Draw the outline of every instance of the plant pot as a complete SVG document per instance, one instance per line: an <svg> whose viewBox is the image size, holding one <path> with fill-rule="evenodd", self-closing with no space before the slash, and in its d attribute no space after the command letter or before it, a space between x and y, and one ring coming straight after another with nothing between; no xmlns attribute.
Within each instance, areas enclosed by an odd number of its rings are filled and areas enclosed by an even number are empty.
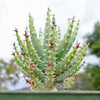
<svg viewBox="0 0 100 100"><path fill-rule="evenodd" d="M23 91L0 91L0 100L100 100L100 92L98 91L70 91L62 92L64 91L54 92L45 92L47 91L43 92L37 92Z"/></svg>

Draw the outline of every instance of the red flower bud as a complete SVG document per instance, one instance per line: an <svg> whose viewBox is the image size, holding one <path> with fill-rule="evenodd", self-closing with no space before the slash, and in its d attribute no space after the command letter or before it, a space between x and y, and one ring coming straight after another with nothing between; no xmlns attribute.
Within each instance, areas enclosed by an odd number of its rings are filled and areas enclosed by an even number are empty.
<svg viewBox="0 0 100 100"><path fill-rule="evenodd" d="M54 45L51 40L50 39L50 44L53 45Z"/></svg>
<svg viewBox="0 0 100 100"><path fill-rule="evenodd" d="M34 82L31 82L31 86L34 86Z"/></svg>
<svg viewBox="0 0 100 100"><path fill-rule="evenodd" d="M27 39L29 36L29 34L28 36L26 30L24 35Z"/></svg>
<svg viewBox="0 0 100 100"><path fill-rule="evenodd" d="M33 73L33 71L28 72L32 75Z"/></svg>
<svg viewBox="0 0 100 100"><path fill-rule="evenodd" d="M35 68L35 66L32 62L30 65L31 68Z"/></svg>
<svg viewBox="0 0 100 100"><path fill-rule="evenodd" d="M26 83L30 82L28 81L30 80L26 79Z"/></svg>
<svg viewBox="0 0 100 100"><path fill-rule="evenodd" d="M54 23L56 22L54 21L51 23L55 26L58 26Z"/></svg>
<svg viewBox="0 0 100 100"><path fill-rule="evenodd" d="M48 66L51 66L52 64L48 62Z"/></svg>
<svg viewBox="0 0 100 100"><path fill-rule="evenodd" d="M75 79L77 76L78 75L74 75Z"/></svg>
<svg viewBox="0 0 100 100"><path fill-rule="evenodd" d="M13 51L12 55L15 56L15 53Z"/></svg>
<svg viewBox="0 0 100 100"><path fill-rule="evenodd" d="M51 42L53 41L50 41L51 46L50 47L52 51L53 49L53 45L55 45Z"/></svg>
<svg viewBox="0 0 100 100"><path fill-rule="evenodd" d="M15 46L15 43L13 43L13 46Z"/></svg>
<svg viewBox="0 0 100 100"><path fill-rule="evenodd" d="M31 84L31 81L28 81L29 84Z"/></svg>
<svg viewBox="0 0 100 100"><path fill-rule="evenodd" d="M81 43L78 43L76 47L77 48L81 47L78 45Z"/></svg>
<svg viewBox="0 0 100 100"><path fill-rule="evenodd" d="M84 53L83 56L85 57L87 54L88 53Z"/></svg>
<svg viewBox="0 0 100 100"><path fill-rule="evenodd" d="M52 24L55 25L55 21L53 21Z"/></svg>
<svg viewBox="0 0 100 100"><path fill-rule="evenodd" d="M20 52L22 53L20 54L24 56L26 54L24 52Z"/></svg>
<svg viewBox="0 0 100 100"><path fill-rule="evenodd" d="M18 31L16 27L14 31L17 33Z"/></svg>
<svg viewBox="0 0 100 100"><path fill-rule="evenodd" d="M51 27L52 31L54 28L55 27Z"/></svg>

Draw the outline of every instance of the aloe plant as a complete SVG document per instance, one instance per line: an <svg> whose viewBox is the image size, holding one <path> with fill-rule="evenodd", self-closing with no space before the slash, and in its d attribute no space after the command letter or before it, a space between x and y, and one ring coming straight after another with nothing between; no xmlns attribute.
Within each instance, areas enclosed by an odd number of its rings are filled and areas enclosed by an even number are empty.
<svg viewBox="0 0 100 100"><path fill-rule="evenodd" d="M79 22L81 21L75 21L75 20L74 16L72 19L68 19L68 26L67 31L64 36L62 40L61 37L60 27L57 24L56 26L55 16L53 13L52 17L52 21L51 19L50 10L48 9L47 13L46 22L45 26L44 33L41 32L41 30L40 28L39 35L36 33L34 25L34 21L30 13L29 16L29 29L26 28L24 36L25 36L25 40L22 41L19 34L17 29L15 29L15 31L19 47L16 46L15 43L13 44L14 48L15 51L13 52L14 58L15 59L19 69L24 75L25 81L30 84L30 88L33 90L51 90L55 89L60 90L65 89L71 85L76 78L77 74L77 73L84 63L83 60L86 55L86 51L88 48L88 44L86 43L84 43L81 47L79 43L75 42L76 37L78 32L79 26ZM17 48L21 47L20 48L20 49Z"/></svg>

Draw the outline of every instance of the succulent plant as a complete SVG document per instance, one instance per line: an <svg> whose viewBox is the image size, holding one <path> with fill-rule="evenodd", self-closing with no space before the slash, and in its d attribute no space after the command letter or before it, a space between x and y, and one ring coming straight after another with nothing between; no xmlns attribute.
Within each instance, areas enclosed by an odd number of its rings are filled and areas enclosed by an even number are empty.
<svg viewBox="0 0 100 100"><path fill-rule="evenodd" d="M25 36L25 40L22 41L20 37L17 29L13 30L15 31L19 47L16 47L15 43L13 44L14 48L15 51L12 54L18 65L19 70L24 74L25 81L30 84L30 88L33 90L52 90L54 89L59 90L63 90L70 86L75 80L77 76L77 73L82 66L84 65L84 61L83 60L86 55L86 52L88 48L88 44L86 43L85 43L81 46L80 47L80 43L76 42L75 41L78 31L79 27L79 22L81 21L75 21L75 18L68 19L68 27L67 31L64 36L62 40L61 37L60 27L57 24L56 26L55 16L53 13L52 18L52 22L51 19L50 11L48 8L47 14L45 27L44 34L40 31L42 30L40 28L39 35L36 33L35 28L33 22L34 21L31 15L29 13L29 30L26 28L24 36ZM19 48L20 46L20 50Z"/></svg>

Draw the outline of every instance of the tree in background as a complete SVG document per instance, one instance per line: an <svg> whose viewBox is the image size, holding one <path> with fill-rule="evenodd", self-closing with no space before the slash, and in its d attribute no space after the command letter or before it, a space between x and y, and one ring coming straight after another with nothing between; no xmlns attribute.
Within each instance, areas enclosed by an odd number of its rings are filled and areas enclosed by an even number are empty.
<svg viewBox="0 0 100 100"><path fill-rule="evenodd" d="M74 90L93 90L93 88L91 82L91 77L88 73L88 76L86 72L82 72L84 73L80 73L78 74L74 84L73 84L71 88Z"/></svg>
<svg viewBox="0 0 100 100"><path fill-rule="evenodd" d="M100 64L98 65L99 64L94 65L88 64L84 71L84 72L79 74L76 81L72 87L73 89L86 90L100 90ZM94 30L92 34L86 36L85 38L87 38L87 39L90 43L90 47L89 47L90 49L89 52L90 50L89 55L95 54L93 55L95 55L99 58L97 59L100 59L99 56L100 58L100 22L97 22L94 27ZM91 60L93 60L92 58Z"/></svg>
<svg viewBox="0 0 100 100"><path fill-rule="evenodd" d="M10 62L8 63L1 59L0 60L0 90L4 90L8 89L8 84L15 85L18 81L19 78L18 73L19 73L16 68L16 65L14 64L14 60L10 60Z"/></svg>
<svg viewBox="0 0 100 100"><path fill-rule="evenodd" d="M87 35L86 37L89 42L91 43L90 46L90 54L94 54L98 57L100 57L100 22L97 22L95 25L93 33L91 35Z"/></svg>
<svg viewBox="0 0 100 100"><path fill-rule="evenodd" d="M93 89L98 90L100 90L100 66L96 65L91 65L89 64L86 69L86 73L92 77L90 77L91 81L91 84L93 88Z"/></svg>

